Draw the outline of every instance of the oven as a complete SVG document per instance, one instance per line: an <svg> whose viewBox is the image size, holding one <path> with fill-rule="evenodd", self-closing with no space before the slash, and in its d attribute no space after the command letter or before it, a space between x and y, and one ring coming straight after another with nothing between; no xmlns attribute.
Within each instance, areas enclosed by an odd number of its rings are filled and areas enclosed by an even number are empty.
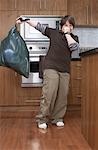
<svg viewBox="0 0 98 150"><path fill-rule="evenodd" d="M22 81L21 86L24 87L41 87L43 82L42 77L41 79L40 74L39 72L41 67L40 66L41 62L40 58L45 57L46 54L48 50L49 46L49 42L44 42L46 43L40 42L27 42L26 44L29 51L29 55L30 67L29 65L30 69L28 70L30 70L29 74L29 78L24 78L26 77L22 76Z"/></svg>
<svg viewBox="0 0 98 150"><path fill-rule="evenodd" d="M40 77L39 71L40 69L40 58L45 56L47 53L49 46L49 42L50 42L48 37L45 36L38 31L34 28L30 26L26 23L22 23L24 24L20 24L20 33L22 37L26 43L29 53L30 67L29 78L26 78L22 76L22 80L21 85L23 87L41 87L43 83L42 77L41 79ZM60 23L61 17L59 16L26 16L28 15L24 16L31 19L31 20L35 20L41 23L42 24L43 24L50 27L59 29L60 27ZM23 15L22 17L24 17Z"/></svg>
<svg viewBox="0 0 98 150"><path fill-rule="evenodd" d="M42 80L39 76L39 57L37 56L33 56L35 57L30 57L30 67L29 78L26 78L22 76L22 85L21 83L22 87L35 87L33 86L37 87L35 86L39 87L37 86L42 86Z"/></svg>

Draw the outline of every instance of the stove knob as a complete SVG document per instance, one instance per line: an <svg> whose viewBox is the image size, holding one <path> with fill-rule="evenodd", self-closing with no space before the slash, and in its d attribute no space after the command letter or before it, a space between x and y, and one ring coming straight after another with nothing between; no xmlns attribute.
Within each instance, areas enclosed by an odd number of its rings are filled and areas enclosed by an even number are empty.
<svg viewBox="0 0 98 150"><path fill-rule="evenodd" d="M32 47L29 47L29 50L32 50Z"/></svg>

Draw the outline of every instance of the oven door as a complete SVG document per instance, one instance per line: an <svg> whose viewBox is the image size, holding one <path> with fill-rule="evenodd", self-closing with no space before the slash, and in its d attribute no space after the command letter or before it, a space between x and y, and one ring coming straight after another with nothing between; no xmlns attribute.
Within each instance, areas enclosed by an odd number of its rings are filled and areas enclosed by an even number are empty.
<svg viewBox="0 0 98 150"><path fill-rule="evenodd" d="M30 69L29 78L26 78L22 76L22 82L21 86L24 87L38 87L42 86L42 80L43 79L39 78L39 56L35 56L33 57L34 56L30 57Z"/></svg>

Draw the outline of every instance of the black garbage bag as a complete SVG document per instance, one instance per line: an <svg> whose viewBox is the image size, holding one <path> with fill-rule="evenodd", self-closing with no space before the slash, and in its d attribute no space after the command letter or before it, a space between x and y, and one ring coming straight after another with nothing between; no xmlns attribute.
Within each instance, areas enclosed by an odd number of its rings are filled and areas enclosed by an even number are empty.
<svg viewBox="0 0 98 150"><path fill-rule="evenodd" d="M10 68L14 70L21 75L22 75L27 78L29 77L29 53L25 42L18 31L17 30L16 26L14 27L12 27L12 28L9 32L7 37L3 40L1 41L0 48L0 65L3 66Z"/></svg>

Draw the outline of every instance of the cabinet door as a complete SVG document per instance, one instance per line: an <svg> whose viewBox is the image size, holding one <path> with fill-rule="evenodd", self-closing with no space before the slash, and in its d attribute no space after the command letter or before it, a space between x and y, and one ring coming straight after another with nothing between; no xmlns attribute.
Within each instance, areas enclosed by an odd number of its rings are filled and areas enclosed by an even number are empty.
<svg viewBox="0 0 98 150"><path fill-rule="evenodd" d="M8 105L6 106L11 105L15 105L16 103L16 93L17 95L16 90L16 83L15 72L12 70L7 68L1 67L0 68L0 105Z"/></svg>
<svg viewBox="0 0 98 150"><path fill-rule="evenodd" d="M70 85L69 89L68 102L69 105L79 105L81 102L81 95L82 97L81 92L81 77L82 79L81 70L81 61L71 61L71 74Z"/></svg>
<svg viewBox="0 0 98 150"><path fill-rule="evenodd" d="M16 83L17 89L17 99L18 97L17 101L19 104L23 104L38 103L40 101L41 93L41 88L39 87L21 87L21 77L19 74L17 77L17 85Z"/></svg>
<svg viewBox="0 0 98 150"><path fill-rule="evenodd" d="M21 76L19 75L18 74L16 83L17 93L17 100L16 100L18 105L27 106L32 106L32 110L38 110L39 108L40 99L41 95L41 88L39 87L21 87Z"/></svg>
<svg viewBox="0 0 98 150"><path fill-rule="evenodd" d="M98 27L98 0L90 0L91 14L91 24L93 25L97 25Z"/></svg>
<svg viewBox="0 0 98 150"><path fill-rule="evenodd" d="M16 10L19 10L24 11L22 10L27 11L36 10L34 11L39 10L41 9L41 0L28 0L30 1L26 0L16 0Z"/></svg>
<svg viewBox="0 0 98 150"><path fill-rule="evenodd" d="M41 94L41 88L22 88L21 85L21 76L19 75L14 71L8 68L0 67L0 106L22 106L27 107L32 106L33 111L34 110L37 110L39 107L40 100ZM23 109L22 107L21 109Z"/></svg>
<svg viewBox="0 0 98 150"><path fill-rule="evenodd" d="M2 37L2 39L6 37L4 36L7 36L8 33L11 28L15 25L15 21L17 16L17 12L15 11L0 11L0 41Z"/></svg>
<svg viewBox="0 0 98 150"><path fill-rule="evenodd" d="M89 4L88 0L68 0L67 8L68 14L74 16L76 20L76 24L81 25L83 25L88 24L89 20Z"/></svg>
<svg viewBox="0 0 98 150"><path fill-rule="evenodd" d="M56 1L52 0L53 1L49 0L45 0L44 3L45 7L44 7L46 10L59 11L67 10L67 0L54 0ZM65 15L66 15L66 14L65 13Z"/></svg>
<svg viewBox="0 0 98 150"><path fill-rule="evenodd" d="M0 0L0 10L15 10L16 4L16 0Z"/></svg>

